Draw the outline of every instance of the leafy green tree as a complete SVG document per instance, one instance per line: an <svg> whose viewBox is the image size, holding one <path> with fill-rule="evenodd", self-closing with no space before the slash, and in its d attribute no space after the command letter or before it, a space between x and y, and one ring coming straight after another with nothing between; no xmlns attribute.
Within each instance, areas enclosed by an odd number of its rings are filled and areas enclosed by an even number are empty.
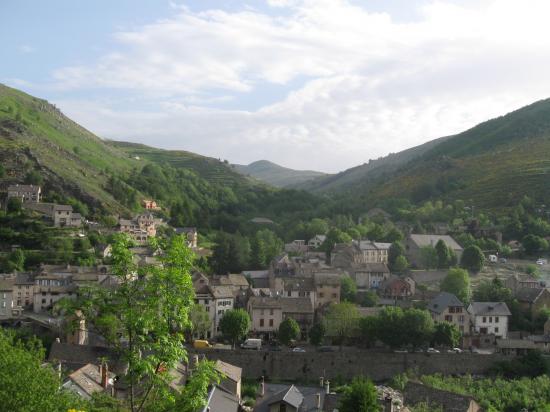
<svg viewBox="0 0 550 412"><path fill-rule="evenodd" d="M407 260L405 256L398 256L395 261L393 268L393 271L398 273L402 273L406 271L407 270L409 266L409 262Z"/></svg>
<svg viewBox="0 0 550 412"><path fill-rule="evenodd" d="M405 254L405 250L403 246L400 242L393 242L390 247L388 253L388 265L391 271L396 271L395 266L398 257L406 255Z"/></svg>
<svg viewBox="0 0 550 412"><path fill-rule="evenodd" d="M479 272L483 268L485 260L483 253L479 247L475 245L470 245L464 249L461 260L461 267L469 270L473 272Z"/></svg>
<svg viewBox="0 0 550 412"><path fill-rule="evenodd" d="M121 360L127 364L127 370L121 378L129 386L129 409L133 412L146 411L157 407L157 402L150 394L162 395L162 404L168 409L173 408L176 402L192 403L205 401L201 399L190 398L186 400L179 399L177 395L168 390L168 384L172 379L170 371L179 361L186 358L186 351L183 345L184 333L190 326L188 314L194 303L194 293L190 273L193 262L193 255L186 245L186 240L181 236L175 236L163 243L156 245L164 251L158 257L160 265L137 267L133 260L133 255L130 249L133 243L127 235L116 235L112 250L112 270L119 282L118 288L89 288L81 292L80 298L73 307L81 310L84 315L119 354ZM209 363L199 366L211 372ZM199 385L209 385L208 381L193 383Z"/></svg>
<svg viewBox="0 0 550 412"><path fill-rule="evenodd" d="M42 185L44 181L42 176L39 171L33 170L29 172L28 172L25 177L25 182L26 184L37 185Z"/></svg>
<svg viewBox="0 0 550 412"><path fill-rule="evenodd" d="M357 293L357 287L355 282L349 275L345 275L340 278L341 290L341 300L349 302L355 302Z"/></svg>
<svg viewBox="0 0 550 412"><path fill-rule="evenodd" d="M189 314L189 319L191 323L190 331L192 336L196 336L203 337L207 335L207 332L211 330L212 324L210 317L208 313L202 305L195 304L191 308Z"/></svg>
<svg viewBox="0 0 550 412"><path fill-rule="evenodd" d="M404 332L404 324L403 320L404 316L403 311L400 307L386 307L378 314L378 337L382 342L392 348L396 348L406 344L406 338Z"/></svg>
<svg viewBox="0 0 550 412"><path fill-rule="evenodd" d="M440 290L443 291L454 294L458 299L464 303L469 303L471 294L470 285L470 278L468 272L462 269L458 268L451 268L443 280L440 286Z"/></svg>
<svg viewBox="0 0 550 412"><path fill-rule="evenodd" d="M354 336L358 330L359 314L357 308L353 303L347 302L341 302L343 303L331 304L326 315L325 314L324 321L327 335L336 338L341 345L346 338Z"/></svg>
<svg viewBox="0 0 550 412"><path fill-rule="evenodd" d="M329 258L333 248L336 243L350 243L352 240L350 236L341 230L337 228L333 228L328 231L327 236L325 240L321 246L321 250L323 250Z"/></svg>
<svg viewBox="0 0 550 412"><path fill-rule="evenodd" d="M284 345L289 346L291 341L299 339L300 333L300 328L298 324L294 319L289 317L281 322L278 331L278 335L279 339Z"/></svg>
<svg viewBox="0 0 550 412"><path fill-rule="evenodd" d="M25 261L26 259L25 252L19 248L9 254L7 263L7 267L9 272L18 271L23 271L25 267Z"/></svg>
<svg viewBox="0 0 550 412"><path fill-rule="evenodd" d="M457 327L453 324L448 322L440 322L435 325L432 339L435 345L439 345L453 348L457 346L460 340L460 332Z"/></svg>
<svg viewBox="0 0 550 412"><path fill-rule="evenodd" d="M451 255L449 249L445 243L441 238L436 244L435 246L435 250L437 255L437 267L440 268L448 268L451 262Z"/></svg>
<svg viewBox="0 0 550 412"><path fill-rule="evenodd" d="M362 306L367 307L374 307L378 305L379 300L379 296L373 291L367 291L365 294L362 304Z"/></svg>
<svg viewBox="0 0 550 412"><path fill-rule="evenodd" d="M239 233L232 235L221 231L216 237L216 244L213 249L213 253L209 261L212 268L217 274L238 273L245 269L248 265L250 257L250 244L247 238Z"/></svg>
<svg viewBox="0 0 550 412"><path fill-rule="evenodd" d="M268 229L263 229L256 232L256 233L252 241L251 251L251 261L253 266L259 269L267 267L273 258L280 254L284 245L282 240L276 236L274 232Z"/></svg>
<svg viewBox="0 0 550 412"><path fill-rule="evenodd" d="M423 266L427 269L432 269L437 267L438 263L438 258L436 250L433 246L428 245L420 248L420 259Z"/></svg>
<svg viewBox="0 0 550 412"><path fill-rule="evenodd" d="M0 328L0 409L4 411L16 412L39 411L66 412L71 408L82 409L90 407L86 402L71 392L60 389L60 382L57 374L50 365L42 366L44 359L44 351L40 346L30 348L14 339L14 335L10 335Z"/></svg>
<svg viewBox="0 0 550 412"><path fill-rule="evenodd" d="M338 410L341 412L377 412L381 410L381 408L378 402L378 398L376 389L373 383L369 380L361 376L354 378L349 386L343 391Z"/></svg>
<svg viewBox="0 0 550 412"><path fill-rule="evenodd" d="M512 290L506 287L502 281L496 277L491 280L482 280L473 293L474 301L489 302L505 302L509 303L512 299Z"/></svg>
<svg viewBox="0 0 550 412"><path fill-rule="evenodd" d="M379 321L377 317L373 316L368 316L360 318L359 325L361 339L363 343L365 343L367 347L372 347L376 342L378 338L379 334Z"/></svg>
<svg viewBox="0 0 550 412"><path fill-rule="evenodd" d="M324 324L319 322L320 323L315 323L312 327L309 332L309 340L311 344L315 346L319 346L322 342L324 338L326 330Z"/></svg>
<svg viewBox="0 0 550 412"><path fill-rule="evenodd" d="M8 213L12 213L15 214L21 212L22 208L22 203L20 199L18 198L10 198L7 203L7 209Z"/></svg>
<svg viewBox="0 0 550 412"><path fill-rule="evenodd" d="M243 309L234 309L226 312L220 321L220 329L223 335L229 339L233 344L242 339L247 335L250 328L251 321L247 312Z"/></svg>
<svg viewBox="0 0 550 412"><path fill-rule="evenodd" d="M530 264L526 266L525 271L528 275L538 278L540 277L540 272L538 267L536 266L538 265Z"/></svg>
<svg viewBox="0 0 550 412"><path fill-rule="evenodd" d="M434 327L434 323L432 318L427 310L417 309L409 309L404 311L402 320L403 330L403 334L405 335L406 343L412 345L414 349L429 343L433 333Z"/></svg>
<svg viewBox="0 0 550 412"><path fill-rule="evenodd" d="M529 255L535 255L542 251L548 250L548 242L543 238L539 236L533 234L529 234L522 239L522 245L525 251Z"/></svg>

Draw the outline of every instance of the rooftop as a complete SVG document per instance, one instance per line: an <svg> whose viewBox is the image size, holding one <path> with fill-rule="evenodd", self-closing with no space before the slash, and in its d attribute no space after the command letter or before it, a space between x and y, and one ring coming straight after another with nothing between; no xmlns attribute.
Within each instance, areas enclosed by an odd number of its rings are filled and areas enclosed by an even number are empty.
<svg viewBox="0 0 550 412"><path fill-rule="evenodd" d="M428 305L428 309L432 312L438 313L442 313L445 309L451 306L456 307L464 307L463 303L453 294L446 292L441 292L434 298L430 301Z"/></svg>
<svg viewBox="0 0 550 412"><path fill-rule="evenodd" d="M446 246L454 250L463 250L461 246L449 235L422 234L410 234L409 236L411 240L419 247L430 246L435 246L440 239L446 244Z"/></svg>
<svg viewBox="0 0 550 412"><path fill-rule="evenodd" d="M486 315L497 316L511 316L511 313L505 302L472 302L468 308L468 312L476 316L482 316Z"/></svg>

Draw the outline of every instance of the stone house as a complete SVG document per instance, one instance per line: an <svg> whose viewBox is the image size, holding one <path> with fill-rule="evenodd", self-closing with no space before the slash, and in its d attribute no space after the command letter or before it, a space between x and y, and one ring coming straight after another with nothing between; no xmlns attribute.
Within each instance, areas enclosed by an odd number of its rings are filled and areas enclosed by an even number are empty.
<svg viewBox="0 0 550 412"><path fill-rule="evenodd" d="M17 184L8 186L7 199L14 198L21 199L22 203L26 203L30 202L39 203L41 200L41 187L34 185L21 185Z"/></svg>
<svg viewBox="0 0 550 412"><path fill-rule="evenodd" d="M12 317L12 312L15 306L14 303L13 291L14 285L14 278L4 278L0 280L0 317Z"/></svg>
<svg viewBox="0 0 550 412"><path fill-rule="evenodd" d="M435 247L439 240L441 240L445 243L447 247L454 251L457 257L458 261L460 261L463 252L463 248L451 237L447 235L425 234L409 234L405 240L405 254L412 267L423 267L422 256L422 248L429 246Z"/></svg>
<svg viewBox="0 0 550 412"><path fill-rule="evenodd" d="M525 312L529 312L533 317L541 310L550 308L550 293L547 288L534 288L528 287L519 289L515 294L515 296L521 307Z"/></svg>
<svg viewBox="0 0 550 412"><path fill-rule="evenodd" d="M78 213L74 213L71 205L63 205L51 203L34 203L32 202L24 204L24 209L32 210L45 216L51 220L55 227L80 227L82 224L82 216Z"/></svg>
<svg viewBox="0 0 550 412"><path fill-rule="evenodd" d="M219 386L228 392L236 396L239 400L241 399L242 379L242 368L233 365L229 363L217 360L215 364L215 369L219 372L224 376L218 385Z"/></svg>
<svg viewBox="0 0 550 412"><path fill-rule="evenodd" d="M305 240L293 240L293 241L284 245L284 251L288 253L302 254L307 252L309 249L308 245L306 244Z"/></svg>
<svg viewBox="0 0 550 412"><path fill-rule="evenodd" d="M427 308L435 322L448 322L455 325L459 329L462 334L469 332L469 315L463 303L453 294L446 292L442 292L430 301Z"/></svg>
<svg viewBox="0 0 550 412"><path fill-rule="evenodd" d="M35 283L33 305L33 312L38 313L51 309L56 302L65 297L76 298L76 288L72 281L70 276L55 274L41 273L34 278Z"/></svg>
<svg viewBox="0 0 550 412"><path fill-rule="evenodd" d="M518 274L513 275L508 277L504 282L504 286L512 290L513 293L515 294L518 290L526 288L541 289L545 287L545 282L531 276L527 275L523 276Z"/></svg>
<svg viewBox="0 0 550 412"><path fill-rule="evenodd" d="M316 291L313 279L311 278L303 278L294 277L290 278L276 278L276 287L275 289L278 294L283 297L294 298L309 298L313 307L316 307Z"/></svg>
<svg viewBox="0 0 550 412"><path fill-rule="evenodd" d="M393 276L381 283L379 288L379 292L382 297L390 299L396 299L401 300L409 298L415 294L415 283L413 279L409 277L404 277L404 278Z"/></svg>
<svg viewBox="0 0 550 412"><path fill-rule="evenodd" d="M32 275L28 273L17 273L14 277L14 282L13 295L14 301L16 306L26 309L32 308L33 304L35 285L34 280Z"/></svg>
<svg viewBox="0 0 550 412"><path fill-rule="evenodd" d="M322 235L318 234L316 235L308 241L308 246L313 249L317 249L324 243L326 239L326 235Z"/></svg>
<svg viewBox="0 0 550 412"><path fill-rule="evenodd" d="M472 302L467 309L471 319L472 333L483 335L493 335L499 338L506 339L508 334L508 324L511 313L505 302Z"/></svg>
<svg viewBox="0 0 550 412"><path fill-rule="evenodd" d="M390 271L388 267L385 263L367 263L360 265L354 265L350 271L359 291L363 291L371 289L378 289L384 281L386 281L390 276Z"/></svg>
<svg viewBox="0 0 550 412"><path fill-rule="evenodd" d="M155 200L145 199L143 199L142 202L142 207L147 210L160 210Z"/></svg>
<svg viewBox="0 0 550 412"><path fill-rule="evenodd" d="M258 297L252 296L248 302L248 312L251 318L251 331L256 334L260 335L269 336L277 332L281 322L288 317L293 318L299 324L301 331L303 337L307 336L307 333L313 324L314 310L309 298L267 297L260 296Z"/></svg>
<svg viewBox="0 0 550 412"><path fill-rule="evenodd" d="M332 303L340 303L341 283L341 275L336 273L330 273L318 272L313 275L315 291L315 307L316 309L321 307L330 305Z"/></svg>
<svg viewBox="0 0 550 412"><path fill-rule="evenodd" d="M185 236L187 240L187 244L189 248L196 249L198 246L198 233L197 228L193 227L177 227L179 228L175 228L175 230L176 234Z"/></svg>
<svg viewBox="0 0 550 412"><path fill-rule="evenodd" d="M381 263L388 264L388 254L391 244L389 243L374 242L369 240L361 240L359 241L354 241L350 244L336 244L331 253L331 265L334 267L347 269L351 268L354 264Z"/></svg>
<svg viewBox="0 0 550 412"><path fill-rule="evenodd" d="M208 284L199 285L195 289L195 303L201 305L209 315L211 322L211 330L207 332L207 338L211 338L220 335L220 330L219 326L221 319L226 312L234 308L234 296L231 288L227 286L212 286Z"/></svg>

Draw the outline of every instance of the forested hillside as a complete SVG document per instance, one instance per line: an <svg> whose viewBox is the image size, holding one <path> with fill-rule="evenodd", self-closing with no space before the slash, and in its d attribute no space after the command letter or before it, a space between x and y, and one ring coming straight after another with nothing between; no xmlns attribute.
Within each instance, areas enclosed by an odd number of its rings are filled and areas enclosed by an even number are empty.
<svg viewBox="0 0 550 412"><path fill-rule="evenodd" d="M281 166L266 160L261 160L248 164L250 165L233 165L233 168L238 172L244 175L253 177L258 180L277 187L286 187L300 184L322 176L326 176L326 174L320 172L308 170L296 170L284 167Z"/></svg>

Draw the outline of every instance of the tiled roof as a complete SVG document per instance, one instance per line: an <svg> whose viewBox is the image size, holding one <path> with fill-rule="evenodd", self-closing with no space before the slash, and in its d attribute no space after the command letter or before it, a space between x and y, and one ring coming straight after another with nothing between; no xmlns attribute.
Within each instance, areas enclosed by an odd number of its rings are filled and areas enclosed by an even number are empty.
<svg viewBox="0 0 550 412"><path fill-rule="evenodd" d="M222 361L217 359L215 366L216 370L220 372L228 378L235 382L240 382L242 375L242 368L233 365Z"/></svg>
<svg viewBox="0 0 550 412"><path fill-rule="evenodd" d="M497 316L511 316L511 313L505 302L472 302L468 308L468 312L476 316L482 316L486 315Z"/></svg>
<svg viewBox="0 0 550 412"><path fill-rule="evenodd" d="M442 313L444 310L450 306L457 307L464 307L463 303L453 294L446 292L440 292L435 298L430 301L428 305L428 309L432 312L438 313Z"/></svg>
<svg viewBox="0 0 550 412"><path fill-rule="evenodd" d="M446 246L456 251L456 250L461 251L462 247L451 237L447 235L423 234L410 234L410 238L418 247L431 246L435 246L439 240L443 240Z"/></svg>
<svg viewBox="0 0 550 412"><path fill-rule="evenodd" d="M519 302L526 302L533 303L544 293L545 289L541 288L520 288L516 293L516 297Z"/></svg>
<svg viewBox="0 0 550 412"><path fill-rule="evenodd" d="M90 396L95 393L104 391L104 389L101 384L101 374L99 370L99 366L94 364L89 363L74 372L68 376L69 380L76 385L83 391ZM114 378L115 374L111 372L107 372L110 379Z"/></svg>

